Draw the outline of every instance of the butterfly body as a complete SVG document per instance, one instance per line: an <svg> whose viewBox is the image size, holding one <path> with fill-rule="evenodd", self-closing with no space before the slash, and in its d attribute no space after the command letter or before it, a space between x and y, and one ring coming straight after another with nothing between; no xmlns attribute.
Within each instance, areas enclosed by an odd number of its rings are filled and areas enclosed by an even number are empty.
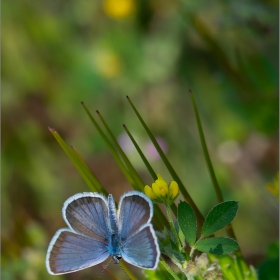
<svg viewBox="0 0 280 280"><path fill-rule="evenodd" d="M155 269L158 264L160 253L155 233L150 222L153 214L152 201L142 193L134 191L123 194L120 200L118 214L112 194L108 196L108 201L103 195L96 193L81 193L69 198L64 204L62 212L64 219L69 227L68 229L60 229L55 235L50 243L46 260L46 266L49 273L55 275L68 273L76 271L101 263L111 255L116 264L122 258L129 263L144 269Z"/></svg>

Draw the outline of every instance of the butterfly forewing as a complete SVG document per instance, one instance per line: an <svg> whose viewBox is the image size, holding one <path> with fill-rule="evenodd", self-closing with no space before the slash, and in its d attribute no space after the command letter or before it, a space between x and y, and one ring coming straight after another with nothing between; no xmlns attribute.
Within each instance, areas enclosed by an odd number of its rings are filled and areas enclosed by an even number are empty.
<svg viewBox="0 0 280 280"><path fill-rule="evenodd" d="M68 199L64 204L62 212L65 220L68 225L76 232L98 240L106 243L108 238L108 208L107 201L102 195L95 193L82 193L74 196Z"/></svg>
<svg viewBox="0 0 280 280"><path fill-rule="evenodd" d="M152 202L142 193L136 191L132 191L127 193L122 196L120 200L118 216L119 220L119 232L122 240L125 240L128 236L132 236L134 234L144 225L150 222L153 214L153 209Z"/></svg>
<svg viewBox="0 0 280 280"><path fill-rule="evenodd" d="M56 233L51 242L47 254L46 263L47 269L50 274L63 274L79 270L98 264L102 262L110 255L107 248L105 244L101 242L85 236L76 233L70 230L65 229L61 229Z"/></svg>
<svg viewBox="0 0 280 280"><path fill-rule="evenodd" d="M122 248L122 256L125 261L133 265L146 269L154 269L157 267L160 255L160 252L156 236L151 224L150 224L143 227L142 229L132 236L128 237Z"/></svg>

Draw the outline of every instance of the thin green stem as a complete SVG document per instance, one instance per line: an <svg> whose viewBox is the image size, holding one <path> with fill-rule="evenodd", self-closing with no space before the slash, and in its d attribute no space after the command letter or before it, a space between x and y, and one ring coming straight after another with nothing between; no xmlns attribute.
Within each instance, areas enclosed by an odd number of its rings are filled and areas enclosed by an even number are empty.
<svg viewBox="0 0 280 280"><path fill-rule="evenodd" d="M170 163L159 145L156 140L154 136L142 118L132 102L128 96L127 95L127 100L128 100L133 110L141 123L146 131L155 147L164 163L169 172L175 181L177 182L181 192L184 197L188 203L189 203L196 213L197 218L198 228L201 229L204 221L204 217L203 216L194 202L190 196L182 182Z"/></svg>
<svg viewBox="0 0 280 280"><path fill-rule="evenodd" d="M137 279L130 270L127 266L125 262L122 260L121 261L121 265L124 270L131 279L132 280L137 280Z"/></svg>
<svg viewBox="0 0 280 280"><path fill-rule="evenodd" d="M129 182L132 186L136 186L136 183L129 172L117 153L114 147L109 140L98 124L89 111L84 103L82 101L82 105L90 119L93 124L97 130L107 146L112 155L116 161L118 165Z"/></svg>
<svg viewBox="0 0 280 280"><path fill-rule="evenodd" d="M169 204L165 204L166 209L167 213L168 220L172 231L178 245L179 249L179 251L181 251L183 246L182 246L181 242L174 225L171 213L171 209Z"/></svg>
<svg viewBox="0 0 280 280"><path fill-rule="evenodd" d="M140 156L148 170L150 174L154 180L155 181L157 180L157 176L155 172L145 156L139 146L130 132L126 126L126 125L123 124L123 126L128 135L135 147ZM176 218L177 216L177 207L174 202L171 206L172 211Z"/></svg>
<svg viewBox="0 0 280 280"><path fill-rule="evenodd" d="M164 260L163 258L160 258L160 263L172 277L176 280L180 280L174 272Z"/></svg>
<svg viewBox="0 0 280 280"><path fill-rule="evenodd" d="M209 154L202 127L198 111L195 101L194 97L191 90L190 89L190 94L195 113L196 120L198 128L200 139L203 151L203 152L207 165L212 181L215 191L218 202L220 203L224 201L222 193L217 181L211 160Z"/></svg>
<svg viewBox="0 0 280 280"><path fill-rule="evenodd" d="M105 194L107 195L107 193L98 180L92 172L87 166L83 160L81 160L81 157L76 154L66 143L62 138L57 131L51 128L49 128L49 130L55 138L66 154L72 162L84 180L88 186L93 192L100 191Z"/></svg>
<svg viewBox="0 0 280 280"><path fill-rule="evenodd" d="M127 168L122 161L111 142L110 142L108 138L98 124L89 111L84 103L82 101L82 105L90 119L93 124L103 139L110 151L112 155L116 161L118 165L129 182L133 187L135 189L139 190L139 183L142 184L142 190L144 186L144 183L139 181L139 175L134 173L131 176L132 169L127 170ZM154 216L157 217L153 219L154 223L157 227L157 228L162 230L163 226L167 225L167 221L165 217L158 206L156 204L154 207ZM135 178L137 177L138 179L136 182ZM138 175L138 176L132 176L134 175Z"/></svg>
<svg viewBox="0 0 280 280"><path fill-rule="evenodd" d="M195 246L191 246L191 249L189 257L190 255L190 259L192 259L192 256L195 250L196 250Z"/></svg>
<svg viewBox="0 0 280 280"><path fill-rule="evenodd" d="M224 201L223 197L222 192L219 186L214 170L209 154L207 146L205 139L203 130L195 100L192 92L190 89L190 94L192 102L194 109L195 115L199 133L201 143L203 151L204 156L206 161L207 167L209 171L211 178L215 191L217 199L217 201L221 203L222 202ZM226 231L228 235L229 236L235 239L236 239L236 237L233 229L231 224L230 224L226 227ZM240 250L239 248L240 253L242 254Z"/></svg>
<svg viewBox="0 0 280 280"><path fill-rule="evenodd" d="M111 139L113 142L116 148L123 160L130 172L134 180L137 184L137 188L135 188L139 191L143 191L144 185L145 185L142 179L137 172L126 155L123 151L114 135L102 116L100 112L97 110L96 112L109 135L110 135Z"/></svg>
<svg viewBox="0 0 280 280"><path fill-rule="evenodd" d="M145 156L139 146L130 132L126 126L126 125L123 124L123 126L125 130L135 147L140 156L144 163L150 174L154 180L154 181L157 180L157 176L154 170L153 169Z"/></svg>
<svg viewBox="0 0 280 280"><path fill-rule="evenodd" d="M73 145L70 146L73 151L79 160L84 166L83 170L87 177L93 182L94 182L95 187L96 187L98 192L101 192L107 195L108 194L106 190L103 187L97 178L89 167Z"/></svg>

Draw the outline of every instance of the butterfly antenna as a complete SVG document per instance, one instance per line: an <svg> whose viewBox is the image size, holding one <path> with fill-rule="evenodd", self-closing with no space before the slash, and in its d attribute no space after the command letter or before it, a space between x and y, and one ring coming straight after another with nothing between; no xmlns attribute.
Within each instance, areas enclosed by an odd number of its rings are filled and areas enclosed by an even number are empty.
<svg viewBox="0 0 280 280"><path fill-rule="evenodd" d="M124 269L121 265L122 264L118 263L121 268L125 273L130 280L132 280Z"/></svg>
<svg viewBox="0 0 280 280"><path fill-rule="evenodd" d="M113 259L113 257L105 266L102 271L98 278L99 279L100 279L104 272L106 270L110 263Z"/></svg>

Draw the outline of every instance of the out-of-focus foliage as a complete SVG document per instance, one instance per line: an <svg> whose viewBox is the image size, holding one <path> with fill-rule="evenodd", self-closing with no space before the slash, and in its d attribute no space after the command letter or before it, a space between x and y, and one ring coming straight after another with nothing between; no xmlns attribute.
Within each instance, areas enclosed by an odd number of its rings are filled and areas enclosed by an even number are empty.
<svg viewBox="0 0 280 280"><path fill-rule="evenodd" d="M215 197L202 153L188 90L190 87L195 95L213 164L226 199L239 200L239 214L233 223L239 243L249 263L257 265L264 259L267 246L278 237L278 203L265 186L275 178L278 167L278 3L274 0L266 1L202 1L114 0L46 1L17 0L2 1L2 279L53 279L46 271L44 261L48 243L56 230L66 226L61 216L62 203L70 196L78 192L89 190L48 130L48 126L55 127L67 142L75 146L108 191L116 197L131 188L113 160L79 104L82 100L92 112L98 108L124 146L128 155L141 174L146 184L151 184L153 180L149 177L141 160L123 133L122 123L126 124L135 137L156 171L171 181L141 126L126 103L125 95L129 95L156 136L164 143L167 155L202 212L206 214L215 204ZM99 266L71 275L59 276L55 279L96 279L103 268ZM123 271L111 264L110 268L119 279L124 278ZM136 275L141 275L141 271L136 268Z"/></svg>

